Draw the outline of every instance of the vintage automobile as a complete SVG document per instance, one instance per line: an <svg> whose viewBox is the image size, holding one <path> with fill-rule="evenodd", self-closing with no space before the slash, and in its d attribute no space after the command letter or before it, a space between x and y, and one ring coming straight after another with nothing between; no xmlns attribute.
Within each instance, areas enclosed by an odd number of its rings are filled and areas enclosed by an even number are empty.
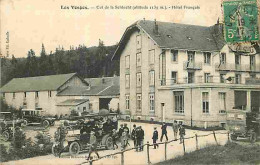
<svg viewBox="0 0 260 165"><path fill-rule="evenodd" d="M46 128L55 124L55 120L57 120L53 117L49 116L45 116L43 115L44 111L42 110L26 109L22 109L22 117L24 121L24 124L27 125L40 125Z"/></svg>
<svg viewBox="0 0 260 165"><path fill-rule="evenodd" d="M90 131L95 131L95 134L97 138L98 146L99 149L113 149L113 144L111 135L112 129L116 129L116 127L112 125L112 123L109 124L100 122L98 121L101 119L108 118L113 118L113 119L117 118L118 114L114 113L111 113L107 114L94 114L86 115L85 117L85 121L82 126L80 130L70 130L66 129L66 136L65 141L62 141L62 142L58 140L59 136L56 131L55 142L52 148L52 152L54 156L59 156L61 152L64 152L69 151L70 155L72 156L76 156L80 152L89 150ZM96 129L94 125L98 123L99 122L99 125L98 131L94 130ZM85 130L82 128L86 127L86 129ZM64 144L59 144L62 143Z"/></svg>
<svg viewBox="0 0 260 165"><path fill-rule="evenodd" d="M7 141L11 139L13 135L13 131L21 127L24 122L22 119L16 119L11 112L0 112L0 132L2 137L4 141Z"/></svg>
<svg viewBox="0 0 260 165"><path fill-rule="evenodd" d="M237 140L238 137L249 138L251 142L255 142L260 134L260 122L259 109L258 109L254 111L253 112L244 110L237 109L227 110L227 128L231 133L231 139L233 140Z"/></svg>

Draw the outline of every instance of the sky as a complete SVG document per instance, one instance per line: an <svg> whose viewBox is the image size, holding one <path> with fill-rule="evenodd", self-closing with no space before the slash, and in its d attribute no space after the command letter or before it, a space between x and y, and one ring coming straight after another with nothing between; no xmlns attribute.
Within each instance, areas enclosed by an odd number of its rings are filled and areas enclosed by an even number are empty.
<svg viewBox="0 0 260 165"><path fill-rule="evenodd" d="M216 23L218 18L222 19L221 0L0 0L0 38L1 54L6 57L6 45L9 45L9 58L13 55L16 57L26 57L29 50L33 49L38 57L40 53L42 42L47 52L54 51L58 46L63 46L65 50L73 46L84 45L88 47L97 46L99 39L103 40L105 45L113 45L119 42L126 28L136 21L144 18L147 20L155 20L169 22L199 25L206 26L210 26ZM182 6L182 9L109 9L103 9L107 6L145 6L149 7L154 6L160 7L161 6ZM84 6L89 8L81 10L74 9L70 6ZM200 9L184 9L184 5L194 7L199 6ZM7 44L7 37L6 32L9 32L9 43ZM67 6L70 9L63 9Z"/></svg>

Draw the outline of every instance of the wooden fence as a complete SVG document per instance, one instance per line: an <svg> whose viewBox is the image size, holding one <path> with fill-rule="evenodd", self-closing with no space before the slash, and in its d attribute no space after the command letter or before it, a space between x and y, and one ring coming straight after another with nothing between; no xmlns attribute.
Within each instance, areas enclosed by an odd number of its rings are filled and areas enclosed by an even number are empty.
<svg viewBox="0 0 260 165"><path fill-rule="evenodd" d="M195 136L189 137L183 139L183 150L184 154L186 153L185 146L185 140L191 139L194 138L196 139L196 150L200 149L199 148L198 141L199 137L204 137L208 136L213 135L215 140L216 145L219 145L218 140L217 142L216 134L227 134L228 139L228 143L230 141L230 137L229 132L222 133L220 132L216 133L214 130L213 132L205 135L199 135L195 134ZM121 165L124 165L125 163L124 156L126 151L127 152L133 150L135 150L139 147L135 147L127 149L118 152L111 154L106 155L98 158L99 159L95 159L83 162L80 165L84 164L89 163L89 165L93 165L93 162L95 162L104 158L110 157L116 155L121 155ZM175 139L177 140L172 140L164 142L156 143L156 144L160 145L164 145L164 159L167 160L167 145L172 142L180 140L181 139ZM149 144L149 142L148 142L141 147L143 147L147 146L147 164L151 164L149 151L151 146L155 145L153 144Z"/></svg>

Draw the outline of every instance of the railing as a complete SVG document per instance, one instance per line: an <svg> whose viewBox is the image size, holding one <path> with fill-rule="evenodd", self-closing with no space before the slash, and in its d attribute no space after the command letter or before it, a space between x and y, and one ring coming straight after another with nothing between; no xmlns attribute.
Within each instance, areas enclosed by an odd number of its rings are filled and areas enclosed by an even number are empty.
<svg viewBox="0 0 260 165"><path fill-rule="evenodd" d="M183 64L183 69L185 70L190 69L197 70L201 70L202 68L202 63L200 62L193 62L185 61Z"/></svg>
<svg viewBox="0 0 260 165"><path fill-rule="evenodd" d="M255 65L239 64L229 64L231 63L219 64L219 63L215 65L215 69L218 71L237 71L252 72L260 72L260 68L259 65Z"/></svg>
<svg viewBox="0 0 260 165"><path fill-rule="evenodd" d="M207 80L205 80L204 76L195 76L191 78L186 77L178 79L165 79L159 80L159 81L160 86L171 86L181 84L193 84L210 83L220 83L220 77L218 76L208 76ZM227 80L224 82L234 83L234 81L227 81Z"/></svg>
<svg viewBox="0 0 260 165"><path fill-rule="evenodd" d="M185 144L185 140L186 140L190 139L195 138L196 148L197 151L199 148L199 142L198 144L199 137L204 137L208 136L213 135L216 145L220 145L217 140L216 135L217 134L226 134L228 139L228 142L230 142L230 134L229 132L221 133L222 132L216 133L214 130L213 132L205 135L199 135L195 134L195 136L187 137L188 138L183 138L182 143L184 155L186 152ZM123 165L125 164L125 158L124 160L125 152L126 152L140 148L141 147L134 147L132 148L126 149L119 152L114 153L99 157L98 159L94 159L87 161L81 163L80 165L88 163L91 165L93 165L93 162L101 160L101 159L111 157L117 155L121 155L121 159L120 164ZM167 142L155 143L155 144L160 145L164 145L164 159L167 160L167 145L173 142L180 140L181 139L173 139L175 140L165 141ZM150 144L147 140L147 143L141 146L143 149L146 145L147 149L147 164L152 164L152 162L150 160L150 155L149 151L151 146L154 146L154 144ZM142 163L145 164L145 163L146 162Z"/></svg>

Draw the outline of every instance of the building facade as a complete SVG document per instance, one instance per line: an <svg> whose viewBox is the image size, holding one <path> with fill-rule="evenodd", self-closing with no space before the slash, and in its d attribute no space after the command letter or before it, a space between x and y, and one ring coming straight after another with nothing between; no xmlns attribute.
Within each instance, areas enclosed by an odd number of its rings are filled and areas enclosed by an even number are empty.
<svg viewBox="0 0 260 165"><path fill-rule="evenodd" d="M226 44L223 38L223 29L221 24L217 24L210 27L169 23L170 22L162 22L142 20L135 23L127 28L121 39L113 58L120 60L120 108L124 113L129 115L134 119L163 121L172 122L175 120L182 122L186 125L202 127L215 126L224 126L226 122L226 111L229 109L241 109L250 110L255 109L259 110L260 90L260 85L246 83L248 79L260 80L260 55L256 53L252 55L245 54L241 54L232 50L231 45Z"/></svg>

